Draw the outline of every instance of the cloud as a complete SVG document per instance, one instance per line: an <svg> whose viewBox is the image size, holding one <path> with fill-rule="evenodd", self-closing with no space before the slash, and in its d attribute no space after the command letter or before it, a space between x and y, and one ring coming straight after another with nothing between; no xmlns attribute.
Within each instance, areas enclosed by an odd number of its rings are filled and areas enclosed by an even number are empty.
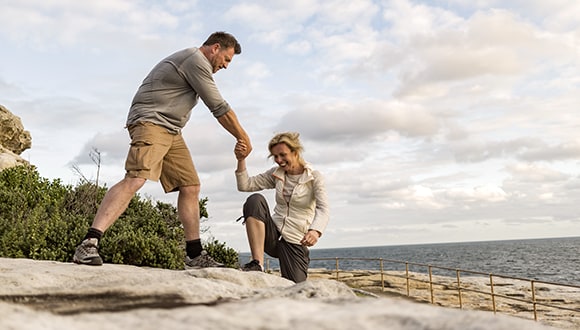
<svg viewBox="0 0 580 330"><path fill-rule="evenodd" d="M24 97L25 93L18 84L13 84L15 83L8 82L3 79L2 78L0 73L0 94L5 95L11 95L13 100L14 99L20 99Z"/></svg>
<svg viewBox="0 0 580 330"><path fill-rule="evenodd" d="M329 141L336 140L354 140L367 139L382 135L390 131L394 131L404 136L419 137L424 137L436 134L440 128L439 122L434 115L423 109L396 102L370 101L358 103L350 103L338 101L333 103L328 103L304 107L289 112L284 115L277 126L278 130L286 130L293 127L299 127L303 135L310 138Z"/></svg>
<svg viewBox="0 0 580 330"><path fill-rule="evenodd" d="M520 181L530 182L535 183L541 183L559 181L563 181L567 180L570 176L558 171L552 169L548 167L534 164L530 164L518 163L520 164L509 165L506 169L512 176Z"/></svg>
<svg viewBox="0 0 580 330"><path fill-rule="evenodd" d="M544 144L541 140L536 138L519 138L514 140L502 141L480 141L478 142L470 140L456 142L452 147L456 159L461 162L482 162L494 158L510 158L516 156L518 152Z"/></svg>
<svg viewBox="0 0 580 330"><path fill-rule="evenodd" d="M457 22L449 28L433 26L433 32L428 35L419 35L410 39L406 53L411 53L400 74L401 86L395 95L402 96L411 96L422 89L435 87L444 88L446 82L463 82L468 83L474 79L492 76L496 81L525 74L532 69L537 70L534 66L550 58L566 56L568 47L556 38L543 34L533 25L520 19L511 13L503 10L492 10L487 12L478 13L464 22Z"/></svg>
<svg viewBox="0 0 580 330"><path fill-rule="evenodd" d="M114 123L121 128L124 126L124 120L126 113L116 113L107 116L103 115L110 109L95 103L73 97L47 97L39 98L18 102L14 108L22 118L28 128L33 132L37 130L45 130L48 128L53 131L53 135L65 134L63 130L72 131L86 135L100 129L108 129L116 116L121 120Z"/></svg>
<svg viewBox="0 0 580 330"><path fill-rule="evenodd" d="M285 43L290 36L301 33L303 29L301 22L313 15L317 7L317 2L308 0L287 2L281 1L270 2L268 6L261 5L247 1L235 4L226 11L225 16L234 21L248 28L253 31L252 39L260 42L277 46ZM255 24L257 19L260 24Z"/></svg>
<svg viewBox="0 0 580 330"><path fill-rule="evenodd" d="M556 1L547 2L541 1L535 1L534 3L538 8L539 16L543 13L548 12L554 13L544 20L544 26L554 32L562 32L566 33L571 30L579 31L580 27L576 15L574 14L580 12L580 3L575 1L560 0Z"/></svg>
<svg viewBox="0 0 580 330"><path fill-rule="evenodd" d="M456 202L498 202L507 200L508 196L504 190L500 187L493 185L485 185L483 186L479 186L467 188L454 188L450 189L445 192L446 198L452 199Z"/></svg>
<svg viewBox="0 0 580 330"><path fill-rule="evenodd" d="M569 160L580 159L580 141L571 141L549 146L545 144L539 147L534 149L530 149L526 150L519 155L520 159L528 161L538 161L543 160L548 161L565 160Z"/></svg>
<svg viewBox="0 0 580 330"><path fill-rule="evenodd" d="M549 145L544 141L538 138L525 137L504 141L492 141L478 142L471 140L454 142L451 148L454 150L455 158L461 162L482 162L493 158L518 159L528 161L548 161L569 160L578 159L580 155L580 143L576 141L572 141Z"/></svg>
<svg viewBox="0 0 580 330"><path fill-rule="evenodd" d="M123 166L129 149L130 139L126 130L119 130L119 131L108 133L98 133L85 143L83 147L75 157L71 160L71 164L85 165L88 164L94 164L94 159L89 155L100 154L101 160L101 165L112 165Z"/></svg>
<svg viewBox="0 0 580 330"><path fill-rule="evenodd" d="M112 49L119 46L144 42L163 42L162 32L175 30L182 28L180 17L176 16L185 8L172 2L161 2L153 5L128 1L115 1L107 0L95 2L61 1L43 1L33 0L24 2L18 1L10 1L10 5L4 4L0 15L4 28L0 33L15 41L24 44L32 45L36 48L45 51L52 51L57 48L71 48L80 45L95 49ZM104 42L93 42L100 39Z"/></svg>

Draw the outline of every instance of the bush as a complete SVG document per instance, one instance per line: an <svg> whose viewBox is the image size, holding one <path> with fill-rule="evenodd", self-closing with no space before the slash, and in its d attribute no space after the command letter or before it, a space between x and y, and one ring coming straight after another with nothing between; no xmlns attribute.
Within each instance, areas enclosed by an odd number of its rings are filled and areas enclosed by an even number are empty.
<svg viewBox="0 0 580 330"><path fill-rule="evenodd" d="M145 200L136 195L131 201L128 208L121 216L109 229L102 239L100 252L105 262L174 269L182 269L184 256L183 249L183 230L177 216L177 210L172 205L158 202L154 205L150 200Z"/></svg>
<svg viewBox="0 0 580 330"><path fill-rule="evenodd" d="M212 238L205 244L204 248L213 259L223 264L227 267L232 268L239 268L239 256L238 252L231 248L227 247L225 243L221 242Z"/></svg>
<svg viewBox="0 0 580 330"><path fill-rule="evenodd" d="M62 211L65 201L72 188L61 184L59 180L52 181L39 177L38 173L31 167L19 166L0 172L0 255L7 257L23 257L35 259L41 259L65 261L70 256L78 240L77 236L71 236L81 232L85 221L82 217L76 216L67 217Z"/></svg>
<svg viewBox="0 0 580 330"><path fill-rule="evenodd" d="M0 172L0 257L25 258L70 262L77 246L86 233L93 220L99 204L108 189L84 182L76 186L64 185L58 179L53 181L40 177L34 166L18 166ZM100 253L105 262L173 269L183 269L184 237L182 226L177 216L177 210L173 205L149 200L136 195L131 201L128 208L109 229L100 244ZM212 238L204 247L213 258L231 267L237 266L237 252ZM207 218L207 198L200 200L200 216ZM232 262L234 254L236 259L236 263Z"/></svg>

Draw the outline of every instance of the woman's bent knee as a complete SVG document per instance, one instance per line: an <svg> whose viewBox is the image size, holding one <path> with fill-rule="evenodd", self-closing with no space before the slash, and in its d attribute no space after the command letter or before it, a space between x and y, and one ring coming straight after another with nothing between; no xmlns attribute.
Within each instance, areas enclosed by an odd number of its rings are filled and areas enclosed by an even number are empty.
<svg viewBox="0 0 580 330"><path fill-rule="evenodd" d="M266 200L264 196L262 194L258 193L255 193L251 195L246 199L246 204L256 205L262 203L266 202Z"/></svg>
<svg viewBox="0 0 580 330"><path fill-rule="evenodd" d="M249 196L244 204L243 209L243 217L246 219L253 217L258 219L264 222L269 216L269 209L268 204L266 200L262 194L256 193Z"/></svg>

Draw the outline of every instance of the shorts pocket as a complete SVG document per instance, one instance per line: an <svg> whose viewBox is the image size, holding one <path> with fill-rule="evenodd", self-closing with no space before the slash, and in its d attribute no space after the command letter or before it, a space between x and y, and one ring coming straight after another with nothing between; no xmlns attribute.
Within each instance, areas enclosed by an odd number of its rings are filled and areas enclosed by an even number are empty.
<svg viewBox="0 0 580 330"><path fill-rule="evenodd" d="M153 145L150 141L144 140L139 140L131 143L125 167L127 171L134 171L151 170L151 160L154 153L153 150Z"/></svg>

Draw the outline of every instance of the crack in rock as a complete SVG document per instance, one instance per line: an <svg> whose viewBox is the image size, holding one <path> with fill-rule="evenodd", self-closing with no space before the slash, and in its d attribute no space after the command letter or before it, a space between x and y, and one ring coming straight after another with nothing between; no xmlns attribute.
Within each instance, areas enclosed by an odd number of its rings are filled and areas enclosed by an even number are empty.
<svg viewBox="0 0 580 330"><path fill-rule="evenodd" d="M0 301L24 305L37 310L47 311L59 315L72 315L91 312L91 313L106 312L120 312L143 308L170 309L191 306L215 306L232 300L230 299L221 297L212 301L192 303L188 301L178 294L165 293L161 294L154 294L138 295L120 292L104 292L102 293L80 294L42 294L20 295L0 295Z"/></svg>

